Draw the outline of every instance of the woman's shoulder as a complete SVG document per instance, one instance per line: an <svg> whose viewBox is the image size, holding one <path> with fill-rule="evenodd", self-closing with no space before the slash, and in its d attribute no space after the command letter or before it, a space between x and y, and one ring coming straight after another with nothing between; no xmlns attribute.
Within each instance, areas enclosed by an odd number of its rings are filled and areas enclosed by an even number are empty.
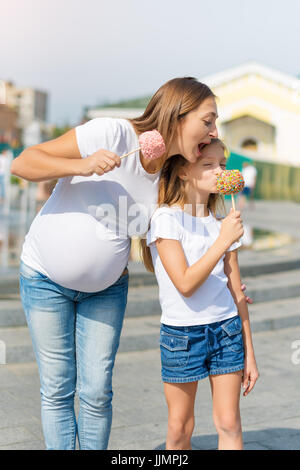
<svg viewBox="0 0 300 470"><path fill-rule="evenodd" d="M114 147L117 146L120 141L126 139L130 134L130 140L134 131L130 128L130 124L127 120L109 117L96 117L76 127L76 131L77 141L82 155L86 153L92 153L100 148L105 148L113 151Z"/></svg>
<svg viewBox="0 0 300 470"><path fill-rule="evenodd" d="M96 117L89 120L75 127L85 129L86 131L103 132L113 132L113 133L125 131L134 131L129 121L125 119L108 117Z"/></svg>

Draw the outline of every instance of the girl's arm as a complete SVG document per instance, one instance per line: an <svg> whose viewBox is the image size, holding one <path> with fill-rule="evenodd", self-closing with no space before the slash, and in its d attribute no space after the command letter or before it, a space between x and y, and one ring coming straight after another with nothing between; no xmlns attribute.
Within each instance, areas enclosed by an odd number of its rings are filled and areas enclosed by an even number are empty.
<svg viewBox="0 0 300 470"><path fill-rule="evenodd" d="M242 331L244 343L245 355L245 365L243 382L245 390L244 395L245 396L250 392L259 376L256 364L252 339L249 316L247 304L244 294L241 288L241 283L240 272L238 262L238 255L237 250L226 252L224 259L224 271L228 279L228 287L232 295L241 318L243 327Z"/></svg>
<svg viewBox="0 0 300 470"><path fill-rule="evenodd" d="M226 252L224 260L224 271L228 279L228 287L231 293L236 305L243 324L243 331L245 350L246 354L253 353L253 348L250 325L248 309L247 304L244 293L241 288L241 283L240 272L238 262L238 255L237 250L232 250L234 251Z"/></svg>
<svg viewBox="0 0 300 470"><path fill-rule="evenodd" d="M208 250L202 258L192 265L188 266L181 243L177 240L158 238L156 242L157 250L163 265L172 282L182 295L189 298L206 280L220 259L231 244L219 237L215 242Z"/></svg>

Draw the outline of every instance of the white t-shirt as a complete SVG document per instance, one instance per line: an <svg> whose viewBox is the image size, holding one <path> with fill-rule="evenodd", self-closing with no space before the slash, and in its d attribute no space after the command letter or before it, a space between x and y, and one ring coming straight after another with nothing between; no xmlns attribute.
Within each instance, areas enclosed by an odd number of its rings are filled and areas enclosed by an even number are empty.
<svg viewBox="0 0 300 470"><path fill-rule="evenodd" d="M140 161L139 151L121 160L121 166L101 176L94 174L90 177L76 176L61 178L56 185L52 194L35 218L25 239L21 256L22 261L64 287L84 292L96 292L104 289L113 284L121 275L128 262L130 250L130 236L146 233L151 215L156 207L160 172L151 175L145 171ZM129 151L139 148L138 138L130 122L124 119L96 118L76 128L77 143L83 159L101 149L109 150L121 156Z"/></svg>
<svg viewBox="0 0 300 470"><path fill-rule="evenodd" d="M245 187L248 187L253 188L255 184L257 173L257 171L255 167L251 165L252 166L247 166L243 168L242 173L244 179L245 185Z"/></svg>
<svg viewBox="0 0 300 470"><path fill-rule="evenodd" d="M176 326L187 326L207 324L227 319L237 315L237 309L230 291L227 285L228 279L224 272L224 255L218 262L207 279L194 293L191 297L185 297L177 290L164 268L158 254L155 242L158 238L180 240L189 267L200 259L214 243L218 237L222 221L216 219L209 210L209 217L194 217L178 208L174 207L159 207L152 216L150 229L147 234L147 245L150 246L152 258L159 289L159 296L162 312L161 323ZM240 241L231 245L228 251L232 251L242 245Z"/></svg>

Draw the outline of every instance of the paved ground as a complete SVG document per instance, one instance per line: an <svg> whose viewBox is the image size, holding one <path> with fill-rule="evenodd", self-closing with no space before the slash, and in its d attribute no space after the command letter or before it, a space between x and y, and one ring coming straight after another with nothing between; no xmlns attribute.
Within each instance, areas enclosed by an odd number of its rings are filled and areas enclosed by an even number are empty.
<svg viewBox="0 0 300 470"><path fill-rule="evenodd" d="M300 327L269 332L254 333L254 343L259 370L261 375L253 391L245 399L241 394L241 409L245 449L300 449L300 416L299 399L300 377ZM144 351L120 353L117 357L114 375L114 416L109 449L134 449L139 450L164 448L167 420L167 413L160 376L160 361L158 349ZM0 449L44 449L40 420L40 407L39 384L36 363L0 366ZM195 411L196 423L193 440L193 449L217 449L217 437L213 423L209 380L205 379L199 382ZM123 335L129 334L132 319L128 319L124 326ZM145 325L150 322L157 322L157 317L144 317ZM291 347L295 341L299 341L299 353ZM78 413L78 404L76 399L76 409Z"/></svg>
<svg viewBox="0 0 300 470"><path fill-rule="evenodd" d="M241 408L245 449L300 449L300 410L299 406L300 370L300 294L298 290L300 282L299 266L289 273L264 275L265 291L291 289L292 295L286 299L281 291L276 300L254 305L249 309L254 328L253 338L259 370L261 375L253 392L245 399L241 394ZM159 316L153 312L152 296L157 295L155 287L148 287L141 291L132 289L131 303L144 301L146 312L141 316L134 316L134 312L126 318L114 374L114 416L109 449L164 449L167 421L167 413L160 376L160 364L159 349L155 345L159 327ZM39 379L35 362L0 364L0 449L44 449L40 418ZM261 201L256 204L256 211L243 211L243 221L257 227L287 233L294 238L295 243L269 251L259 252L244 251L240 253L241 265L265 266L271 262L298 261L300 257L300 204ZM199 382L195 413L196 421L193 442L193 449L217 449L217 437L213 424L209 380ZM27 333L22 327L4 328L9 325L4 322L1 334L19 334L18 339L22 347L22 339ZM261 288L261 278L257 277L249 281L249 289L255 288L258 280ZM132 264L132 269L144 271L141 267ZM76 397L76 410L78 413L78 402ZM19 320L15 312L16 325ZM5 303L5 289L2 296ZM146 291L149 299L145 302Z"/></svg>

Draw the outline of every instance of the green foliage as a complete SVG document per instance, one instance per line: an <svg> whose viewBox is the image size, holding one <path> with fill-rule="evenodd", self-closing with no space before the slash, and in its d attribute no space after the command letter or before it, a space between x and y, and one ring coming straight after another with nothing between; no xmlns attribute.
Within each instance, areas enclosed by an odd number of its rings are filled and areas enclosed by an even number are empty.
<svg viewBox="0 0 300 470"><path fill-rule="evenodd" d="M114 103L105 103L101 105L101 107L112 108L146 108L150 100L151 96L147 96L145 97L132 99L124 101L122 101Z"/></svg>
<svg viewBox="0 0 300 470"><path fill-rule="evenodd" d="M68 125L66 125L61 127L56 126L53 128L51 137L50 138L50 139L54 139L59 137L64 134L72 128Z"/></svg>

